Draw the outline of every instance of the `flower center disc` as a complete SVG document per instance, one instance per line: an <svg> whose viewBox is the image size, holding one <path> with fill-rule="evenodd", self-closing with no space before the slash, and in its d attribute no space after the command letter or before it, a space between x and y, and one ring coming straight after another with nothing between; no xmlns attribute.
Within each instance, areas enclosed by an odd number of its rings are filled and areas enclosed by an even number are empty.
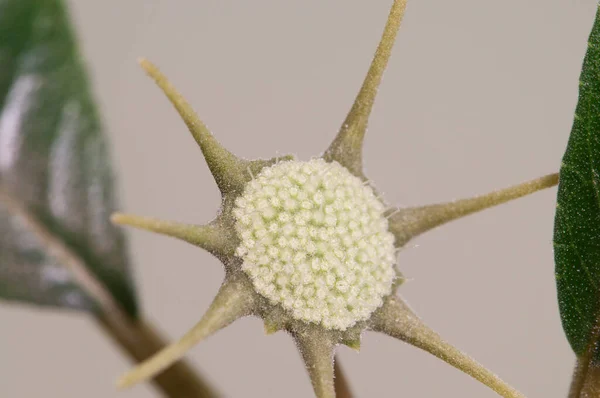
<svg viewBox="0 0 600 398"><path fill-rule="evenodd" d="M314 159L307 162L287 161L265 168L247 185L243 194L235 203L236 228L241 241L236 254L243 259L242 269L249 275L258 293L289 310L294 318L302 321L318 323L328 329L344 330L360 321L368 319L372 312L382 304L383 297L389 294L395 274L393 266L395 261L394 237L388 230L388 223L383 214L385 208L371 188L338 163L328 163L321 159Z"/></svg>

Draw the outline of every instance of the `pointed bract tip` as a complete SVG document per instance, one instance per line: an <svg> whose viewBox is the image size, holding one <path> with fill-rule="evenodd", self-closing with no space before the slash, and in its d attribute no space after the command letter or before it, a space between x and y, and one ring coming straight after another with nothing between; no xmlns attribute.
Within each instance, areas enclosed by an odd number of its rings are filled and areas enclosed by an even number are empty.
<svg viewBox="0 0 600 398"><path fill-rule="evenodd" d="M382 306L374 313L371 323L371 329L378 332L384 333L421 349L433 355L469 375L487 386L500 395L507 398L525 398L522 394L473 359L444 340L418 317L400 297L389 297Z"/></svg>
<svg viewBox="0 0 600 398"><path fill-rule="evenodd" d="M343 344L352 349L356 351L356 352L360 352L361 345L361 341L359 340L347 340L349 341L344 341Z"/></svg>
<svg viewBox="0 0 600 398"><path fill-rule="evenodd" d="M156 65L146 58L142 57L138 57L137 61L140 66L146 73L152 77L154 77L160 74L162 74L159 69Z"/></svg>
<svg viewBox="0 0 600 398"><path fill-rule="evenodd" d="M128 378L129 374L121 376L117 381L116 386L119 389L126 389L132 387L135 383L129 376Z"/></svg>
<svg viewBox="0 0 600 398"><path fill-rule="evenodd" d="M125 374L118 382L119 387L128 387L154 377L169 367L184 356L188 351L205 338L224 328L236 320L249 314L254 307L253 292L248 291L239 279L226 280L209 308L200 321L194 326L179 340L166 347Z"/></svg>
<svg viewBox="0 0 600 398"><path fill-rule="evenodd" d="M397 291L401 285L403 285L407 280L405 276L399 272L397 272L397 275L394 280L392 284L392 292L397 292Z"/></svg>
<svg viewBox="0 0 600 398"><path fill-rule="evenodd" d="M450 202L410 208L396 209L388 214L390 232L394 233L396 247L401 247L413 238L423 233L446 223L469 215L531 194L541 190L553 187L559 182L559 176L556 172L519 184L482 195Z"/></svg>
<svg viewBox="0 0 600 398"><path fill-rule="evenodd" d="M407 0L395 0L390 10L382 36L362 86L353 104L336 137L322 157L328 161L337 161L357 176L364 178L362 167L362 154L364 137L367 130L367 125L384 72L388 64L397 33L405 12Z"/></svg>
<svg viewBox="0 0 600 398"><path fill-rule="evenodd" d="M209 330L205 322L202 321L195 326L180 340L168 346L150 358L139 364L120 378L117 383L120 388L127 388L143 381L151 379L169 367L185 355L185 353L201 340L215 330Z"/></svg>
<svg viewBox="0 0 600 398"><path fill-rule="evenodd" d="M275 323L271 322L264 321L264 330L266 335L271 335L277 332L282 329Z"/></svg>
<svg viewBox="0 0 600 398"><path fill-rule="evenodd" d="M208 128L195 112L192 107L161 71L158 67L143 57L139 60L139 64L154 81L167 97L179 114L202 151L210 170L214 177L222 193L227 193L232 191L241 189L248 180L247 172L248 162L239 158L230 152L219 143L214 137Z"/></svg>
<svg viewBox="0 0 600 398"><path fill-rule="evenodd" d="M114 212L110 217L111 224L112 223L116 225L122 225L122 222L121 222L123 215L122 213Z"/></svg>

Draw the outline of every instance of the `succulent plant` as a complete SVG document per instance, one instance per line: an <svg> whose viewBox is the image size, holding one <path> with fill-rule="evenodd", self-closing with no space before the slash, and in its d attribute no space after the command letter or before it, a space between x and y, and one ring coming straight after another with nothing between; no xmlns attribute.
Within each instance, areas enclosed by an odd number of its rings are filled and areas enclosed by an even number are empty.
<svg viewBox="0 0 600 398"><path fill-rule="evenodd" d="M396 208L385 203L373 184L363 173L362 147L369 117L406 5L406 0L395 0L373 61L354 103L337 136L321 156L302 161L291 155L264 160L245 160L231 153L218 142L184 99L157 68L147 60L141 60L141 65L168 97L183 119L203 153L222 195L222 206L216 218L205 225L193 225L122 214L112 215L113 222L149 230L184 240L208 251L222 261L226 270L225 280L209 308L198 323L183 337L125 375L118 384L128 386L158 374L180 358L197 343L240 318L251 315L263 318L267 334L284 329L295 339L318 398L335 398L334 377L335 348L341 344L358 350L363 331L372 331L384 333L427 351L485 384L502 396L523 397L520 393L475 361L445 341L419 319L396 292L405 279L395 266L397 252L414 237L447 222L557 184L559 178L554 174L481 196L446 203L410 208Z"/></svg>

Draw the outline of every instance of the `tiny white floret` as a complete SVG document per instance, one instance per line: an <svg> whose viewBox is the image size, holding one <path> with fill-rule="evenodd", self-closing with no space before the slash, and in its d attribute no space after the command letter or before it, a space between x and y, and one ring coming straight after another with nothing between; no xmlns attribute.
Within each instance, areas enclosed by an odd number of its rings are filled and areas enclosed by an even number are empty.
<svg viewBox="0 0 600 398"><path fill-rule="evenodd" d="M236 253L243 261L242 268L250 277L257 292L275 304L280 304L298 320L317 323L328 329L345 330L360 321L366 320L383 302L383 297L390 294L395 276L394 268L395 252L393 235L388 231L388 223L383 213L385 208L369 186L336 162L328 163L321 159L314 159L307 162L285 161L263 169L246 187L242 196L236 200L236 206L233 213L236 219L236 227L241 243Z"/></svg>

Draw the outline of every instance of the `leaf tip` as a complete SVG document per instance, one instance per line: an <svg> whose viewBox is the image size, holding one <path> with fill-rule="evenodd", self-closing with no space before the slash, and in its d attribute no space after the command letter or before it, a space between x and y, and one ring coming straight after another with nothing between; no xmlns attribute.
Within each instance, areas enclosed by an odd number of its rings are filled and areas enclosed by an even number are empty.
<svg viewBox="0 0 600 398"><path fill-rule="evenodd" d="M274 322L264 321L264 330L266 335L271 335L281 330L281 328L278 324Z"/></svg>

